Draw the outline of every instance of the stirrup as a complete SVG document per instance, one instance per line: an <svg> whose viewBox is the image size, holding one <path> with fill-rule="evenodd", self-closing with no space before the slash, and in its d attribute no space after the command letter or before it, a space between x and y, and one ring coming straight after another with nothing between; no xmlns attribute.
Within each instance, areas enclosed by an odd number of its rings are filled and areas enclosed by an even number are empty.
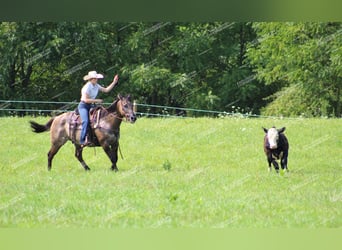
<svg viewBox="0 0 342 250"><path fill-rule="evenodd" d="M79 146L81 146L81 148L85 148L83 147L94 145L94 143L87 138L89 138L88 134L85 139L85 142Z"/></svg>
<svg viewBox="0 0 342 250"><path fill-rule="evenodd" d="M93 143L89 142L85 142L85 143L80 145L81 149L82 148L89 146L94 145Z"/></svg>

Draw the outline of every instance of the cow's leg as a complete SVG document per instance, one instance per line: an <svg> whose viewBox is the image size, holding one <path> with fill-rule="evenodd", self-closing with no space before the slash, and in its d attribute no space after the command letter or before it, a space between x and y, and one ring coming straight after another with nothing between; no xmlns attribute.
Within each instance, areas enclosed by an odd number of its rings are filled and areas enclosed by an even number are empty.
<svg viewBox="0 0 342 250"><path fill-rule="evenodd" d="M110 159L112 164L111 169L112 170L116 172L118 169L116 164L118 159L118 153L117 155L118 147L118 143L116 143L112 145L102 145L103 148L107 155Z"/></svg>
<svg viewBox="0 0 342 250"><path fill-rule="evenodd" d="M89 171L90 169L83 159L82 152L83 154L83 149L80 145L76 145L75 143L75 156L79 161L83 167L86 171Z"/></svg>
<svg viewBox="0 0 342 250"><path fill-rule="evenodd" d="M271 166L273 159L272 154L271 153L267 153L267 159L269 167L268 169L270 173L272 170L272 166Z"/></svg>
<svg viewBox="0 0 342 250"><path fill-rule="evenodd" d="M271 169L271 164L273 164L274 168L278 174L279 170L279 166L276 160L273 156L271 152L268 154L268 159L270 171Z"/></svg>
<svg viewBox="0 0 342 250"><path fill-rule="evenodd" d="M268 171L271 172L272 170L272 168L271 163L273 162L268 159L268 164L269 166Z"/></svg>
<svg viewBox="0 0 342 250"><path fill-rule="evenodd" d="M268 151L267 154L267 158L269 166L269 170L270 172L272 168L271 165L272 163L274 167L277 173L278 173L279 169L279 166L276 160L273 156L272 152L270 151Z"/></svg>
<svg viewBox="0 0 342 250"><path fill-rule="evenodd" d="M278 174L279 171L279 165L276 160L276 159L273 158L272 162L275 169Z"/></svg>
<svg viewBox="0 0 342 250"><path fill-rule="evenodd" d="M284 153L281 159L281 168L286 171L288 171L287 163L288 153L289 152L284 152Z"/></svg>

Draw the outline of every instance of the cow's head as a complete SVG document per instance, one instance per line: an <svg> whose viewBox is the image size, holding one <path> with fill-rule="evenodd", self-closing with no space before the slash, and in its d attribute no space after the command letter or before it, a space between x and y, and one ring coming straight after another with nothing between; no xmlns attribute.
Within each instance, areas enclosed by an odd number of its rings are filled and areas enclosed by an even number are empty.
<svg viewBox="0 0 342 250"><path fill-rule="evenodd" d="M270 149L274 149L278 148L279 134L284 132L285 131L285 127L281 128L282 129L277 129L274 127L273 127L269 129L263 128L266 134L267 146L269 146Z"/></svg>

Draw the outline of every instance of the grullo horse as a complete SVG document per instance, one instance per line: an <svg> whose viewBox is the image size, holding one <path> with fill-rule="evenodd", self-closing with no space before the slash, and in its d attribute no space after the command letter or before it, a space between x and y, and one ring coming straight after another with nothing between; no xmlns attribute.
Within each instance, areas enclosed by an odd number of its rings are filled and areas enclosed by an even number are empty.
<svg viewBox="0 0 342 250"><path fill-rule="evenodd" d="M126 96L118 95L117 99L107 108L99 107L94 111L90 117L91 120L90 131L95 139L93 146L101 146L108 156L112 164L111 169L114 171L118 171L117 165L118 155L117 151L119 147L120 127L122 121L125 120L133 124L136 120L136 116L133 109L133 105L131 101L130 95ZM83 159L82 154L83 148L80 144L80 134L81 124L80 117L74 112L67 112L55 117L51 118L45 125L41 125L33 121L30 121L33 132L39 133L51 130L50 131L51 147L48 153L48 170L51 170L53 158L62 146L70 139L75 145L75 155L85 170L90 170L90 169Z"/></svg>

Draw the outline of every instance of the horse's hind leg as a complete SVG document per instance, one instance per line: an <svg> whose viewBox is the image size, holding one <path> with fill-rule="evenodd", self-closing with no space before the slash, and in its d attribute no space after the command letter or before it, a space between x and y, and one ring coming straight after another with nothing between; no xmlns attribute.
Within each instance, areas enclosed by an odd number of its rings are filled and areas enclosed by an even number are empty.
<svg viewBox="0 0 342 250"><path fill-rule="evenodd" d="M75 145L75 156L79 161L83 167L86 171L89 171L90 169L86 163L84 162L82 154L83 150L84 149L79 146L81 145Z"/></svg>
<svg viewBox="0 0 342 250"><path fill-rule="evenodd" d="M54 144L53 144L50 149L48 153L48 169L50 172L52 165L52 161L54 157L59 150L60 148L63 144L62 145Z"/></svg>

